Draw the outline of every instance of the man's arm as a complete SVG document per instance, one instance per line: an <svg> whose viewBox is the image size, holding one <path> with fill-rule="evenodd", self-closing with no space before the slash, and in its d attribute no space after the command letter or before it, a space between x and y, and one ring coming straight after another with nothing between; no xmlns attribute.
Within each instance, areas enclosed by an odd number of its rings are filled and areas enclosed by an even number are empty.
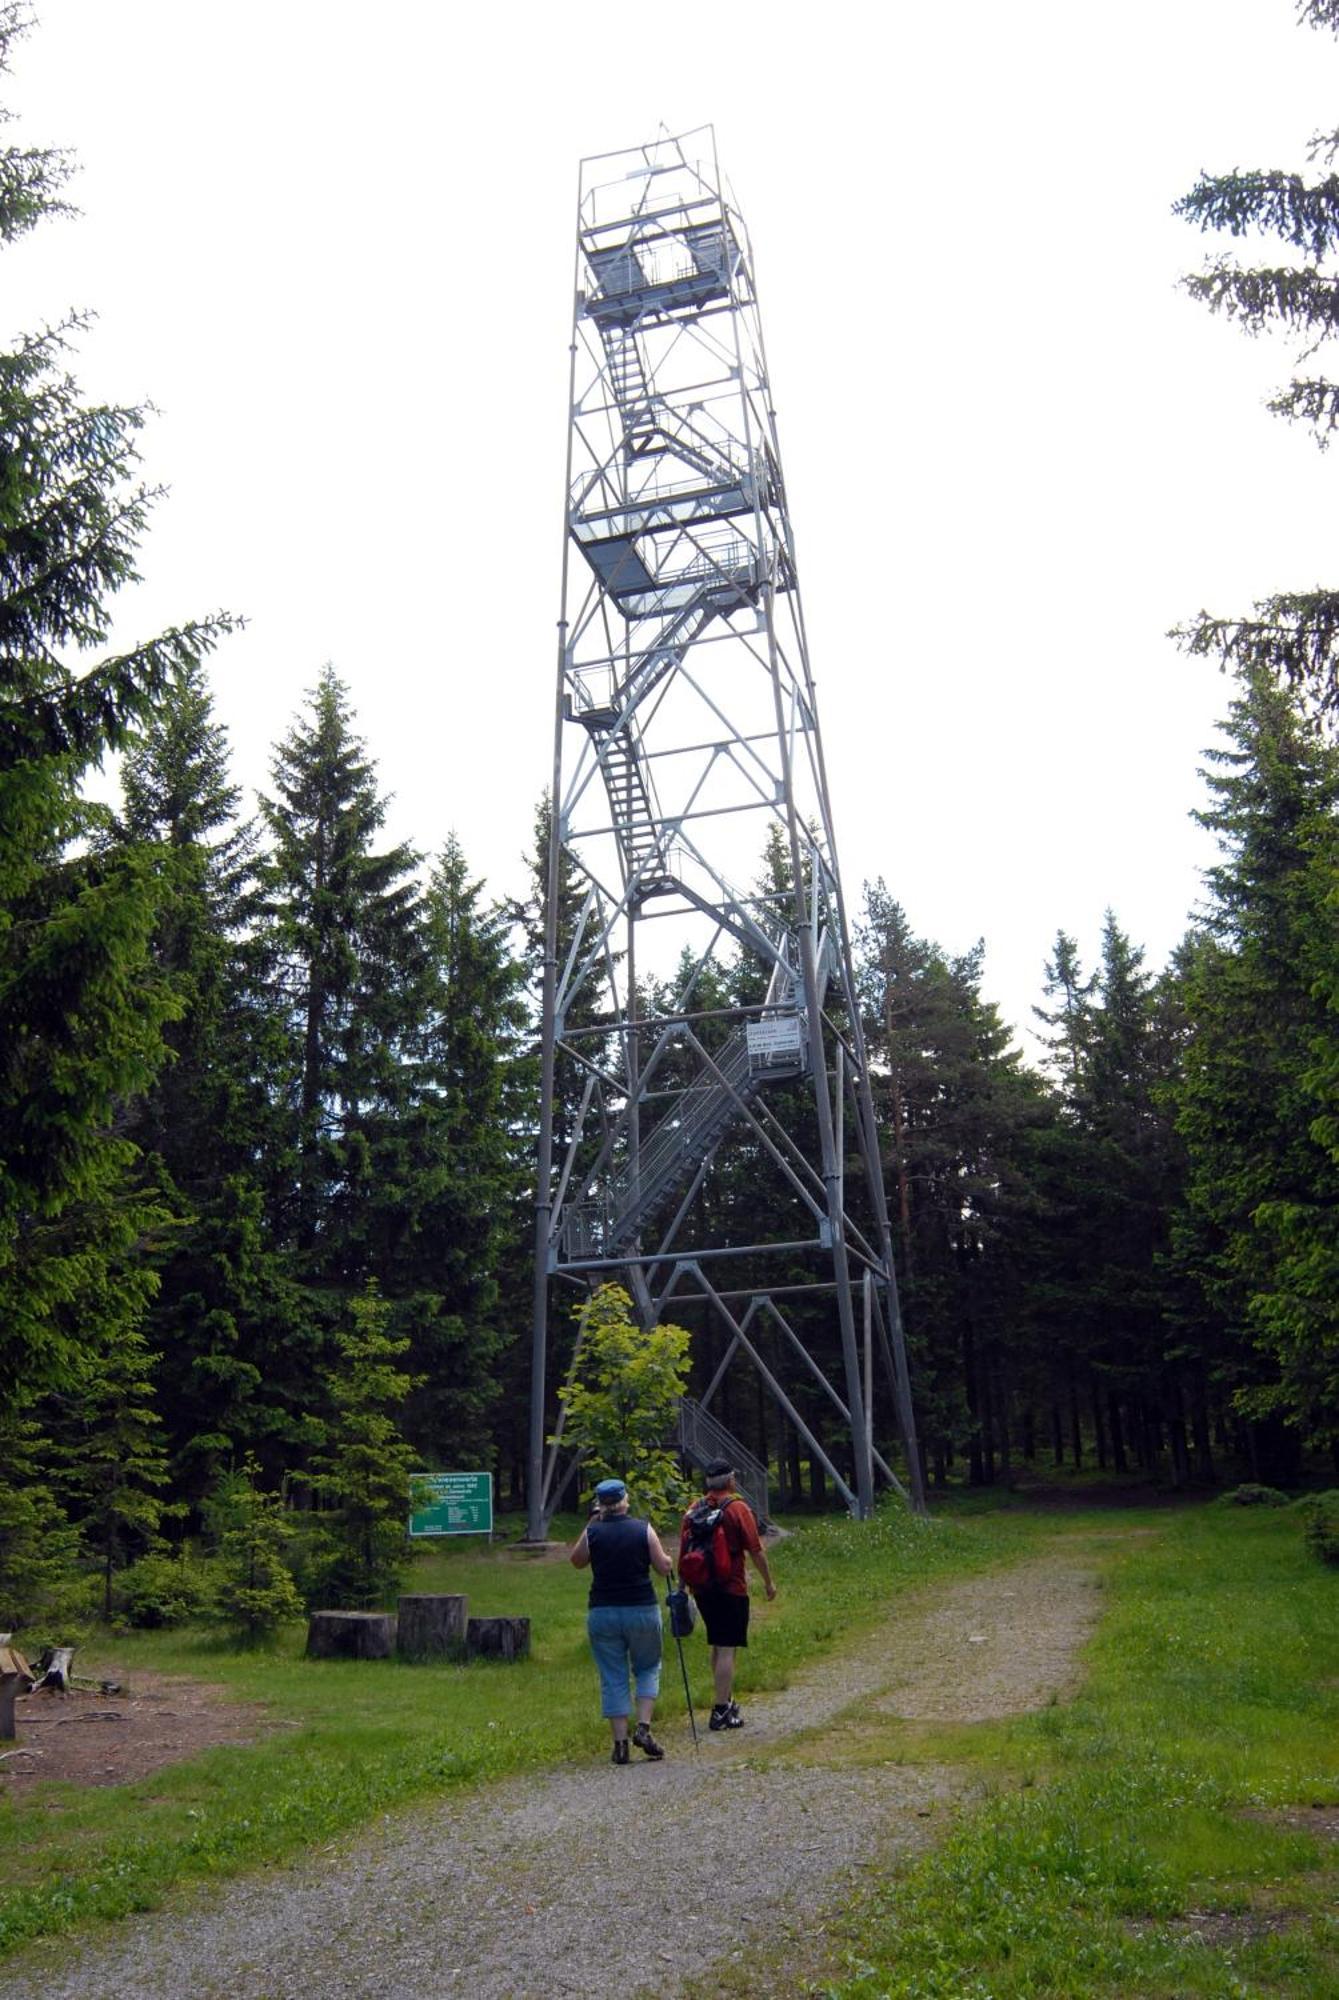
<svg viewBox="0 0 1339 2000"><path fill-rule="evenodd" d="M777 1593L775 1583L772 1577L766 1553L760 1542L757 1549L749 1548L748 1554L764 1583L766 1596L769 1601L774 1599Z"/></svg>
<svg viewBox="0 0 1339 2000"><path fill-rule="evenodd" d="M575 1567L582 1568L589 1566L591 1560L586 1531L583 1529L581 1536L569 1552L569 1560Z"/></svg>

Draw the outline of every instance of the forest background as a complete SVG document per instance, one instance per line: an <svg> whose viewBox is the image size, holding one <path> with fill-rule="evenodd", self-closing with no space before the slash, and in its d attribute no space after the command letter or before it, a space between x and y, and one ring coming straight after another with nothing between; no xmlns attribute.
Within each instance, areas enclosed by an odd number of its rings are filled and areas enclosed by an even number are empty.
<svg viewBox="0 0 1339 2000"><path fill-rule="evenodd" d="M524 1498L539 895L499 903L470 869L467 828L432 856L386 838L387 802L347 688L329 667L274 750L269 789L246 811L213 710L206 659L229 634L227 617L183 627L97 663L156 496L136 483L136 438L146 412L85 402L68 371L80 321L33 331L0 357L0 1456L0 1610L17 1624L77 1601L163 1603L164 1571L203 1534L259 1557L286 1544L291 1592L362 1601L379 1585L374 1530L415 1467L491 1467L505 1504ZM1191 623L1183 643L1226 668L1223 734L1206 752L1204 823L1218 843L1202 906L1161 973L1109 911L1094 965L1062 928L1044 970L1043 1063L1028 1065L982 987L981 952L949 953L917 934L885 882L868 883L855 904L856 949L922 1440L932 1481L992 1482L1037 1459L1209 1483L1227 1472L1286 1485L1339 1443L1339 908L1335 653L1339 594L1317 589ZM1339 137L1319 138L1310 175L1254 170L1201 179L1180 204L1188 223L1232 237L1264 235L1278 264L1218 260L1190 289L1249 330L1281 325L1305 352L1274 407L1327 443L1339 418L1339 391L1312 364L1339 321ZM783 1504L826 1502L824 1475L750 1381L726 1379L720 1414L774 1469ZM70 163L63 154L12 146L0 154L0 239L10 244L64 206ZM720 1150L708 1195L714 1215L747 1241L774 1233L744 1143ZM820 1400L797 1387L806 1421L842 1455ZM0 4L0 57L26 28L25 8ZM744 999L757 970L742 957L717 1002ZM1334 32L1339 7L1311 0L1302 22ZM694 1368L704 1380L718 1356L695 1326ZM804 1331L821 1359L835 1331L816 1319ZM117 797L88 782L114 753ZM758 856L759 885L774 888L781 856ZM294 1522L345 1530L293 1538Z"/></svg>

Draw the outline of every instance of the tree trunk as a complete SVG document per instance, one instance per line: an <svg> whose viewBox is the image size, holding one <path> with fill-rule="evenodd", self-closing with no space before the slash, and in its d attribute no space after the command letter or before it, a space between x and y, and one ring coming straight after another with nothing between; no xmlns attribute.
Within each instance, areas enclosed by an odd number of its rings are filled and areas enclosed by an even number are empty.
<svg viewBox="0 0 1339 2000"><path fill-rule="evenodd" d="M39 1659L39 1675L32 1684L34 1689L51 1689L67 1694L71 1692L70 1684L76 1647L72 1646L45 1647Z"/></svg>
<svg viewBox="0 0 1339 2000"><path fill-rule="evenodd" d="M467 1598L462 1595L438 1594L407 1594L398 1598L397 1651L401 1657L410 1659L457 1658L465 1652L468 1620Z"/></svg>
<svg viewBox="0 0 1339 2000"><path fill-rule="evenodd" d="M1021 1448L1023 1458L1029 1465L1036 1461L1036 1413L1030 1402L1022 1412L1021 1428L1022 1433Z"/></svg>
<svg viewBox="0 0 1339 2000"><path fill-rule="evenodd" d="M1091 1403L1096 1455L1099 1469L1103 1471L1107 1470L1107 1438L1103 1415L1101 1394L1095 1375L1091 1380Z"/></svg>
<svg viewBox="0 0 1339 2000"><path fill-rule="evenodd" d="M1002 1362L996 1378L995 1404L997 1411L996 1425L1001 1479L1006 1487L1012 1487L1013 1481L1011 1419L1013 1415L1010 1377L1007 1362Z"/></svg>
<svg viewBox="0 0 1339 2000"><path fill-rule="evenodd" d="M793 1503L799 1502L802 1497L802 1478L801 1441L799 1433L793 1426L787 1426L786 1439L789 1474L789 1487Z"/></svg>
<svg viewBox="0 0 1339 2000"><path fill-rule="evenodd" d="M306 1652L308 1658L344 1658L371 1659L390 1658L395 1653L397 1620L395 1614L360 1611L320 1611L312 1614L309 1620Z"/></svg>
<svg viewBox="0 0 1339 2000"><path fill-rule="evenodd" d="M0 1741L16 1741L15 1703L17 1696L33 1686L33 1678L25 1658L11 1643L12 1633L4 1631L0 1633Z"/></svg>
<svg viewBox="0 0 1339 2000"><path fill-rule="evenodd" d="M1206 1484L1216 1483L1216 1470L1213 1457L1207 1395L1202 1363L1196 1367L1192 1394L1191 1423L1196 1478Z"/></svg>
<svg viewBox="0 0 1339 2000"><path fill-rule="evenodd" d="M1113 1468L1118 1473L1126 1473L1128 1466L1119 1400L1114 1390L1109 1390L1107 1400L1107 1410L1110 1429Z"/></svg>
<svg viewBox="0 0 1339 2000"><path fill-rule="evenodd" d="M513 1661L527 1657L530 1652L530 1619L522 1617L494 1617L481 1619L472 1618L468 1620L466 1636L467 1651L472 1656Z"/></svg>
<svg viewBox="0 0 1339 2000"><path fill-rule="evenodd" d="M983 1484L993 1485L995 1481L995 1445L994 1386L988 1359L979 1368L981 1417L981 1451Z"/></svg>

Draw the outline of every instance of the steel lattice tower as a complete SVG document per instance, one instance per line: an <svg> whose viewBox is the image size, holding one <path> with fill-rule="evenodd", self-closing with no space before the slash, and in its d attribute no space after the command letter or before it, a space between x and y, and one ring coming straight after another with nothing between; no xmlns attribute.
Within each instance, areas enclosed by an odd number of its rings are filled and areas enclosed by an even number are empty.
<svg viewBox="0 0 1339 2000"><path fill-rule="evenodd" d="M541 1537L558 1496L544 1453L551 1280L625 1283L646 1326L691 1300L718 1318L728 1340L707 1404L733 1357L746 1356L857 1514L870 1512L876 1466L892 1481L866 1418L875 1348L890 1383L917 1507L923 1495L873 1107L748 236L719 172L710 128L581 163L546 925L528 1534ZM754 1175L774 1180L783 1240L737 1242L711 1207L712 1168L746 1142ZM822 1388L850 1439L853 1486L834 1465L763 1349L771 1343ZM820 1295L839 1327L840 1387L828 1380L791 1322L793 1296ZM709 968L742 960L757 970L753 1004L705 1010L699 999ZM554 1132L555 1077L582 1079L571 1130ZM758 867L768 840L786 878L773 893L737 886ZM669 1005L646 1011L647 976L677 969Z"/></svg>

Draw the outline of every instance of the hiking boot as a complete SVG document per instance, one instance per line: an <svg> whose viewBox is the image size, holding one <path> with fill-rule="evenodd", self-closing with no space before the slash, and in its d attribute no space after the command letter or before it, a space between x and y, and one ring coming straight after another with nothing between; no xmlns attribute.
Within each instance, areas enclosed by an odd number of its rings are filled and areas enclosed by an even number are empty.
<svg viewBox="0 0 1339 2000"><path fill-rule="evenodd" d="M653 1760L661 1760L664 1756L664 1750L653 1737L649 1723L639 1723L633 1732L632 1741L647 1757Z"/></svg>
<svg viewBox="0 0 1339 2000"><path fill-rule="evenodd" d="M611 1761L616 1765L627 1765L630 1760L630 1747L627 1738L614 1741Z"/></svg>
<svg viewBox="0 0 1339 2000"><path fill-rule="evenodd" d="M732 1699L729 1703L713 1705L709 1719L709 1729L714 1731L743 1727L744 1720L737 1703Z"/></svg>

